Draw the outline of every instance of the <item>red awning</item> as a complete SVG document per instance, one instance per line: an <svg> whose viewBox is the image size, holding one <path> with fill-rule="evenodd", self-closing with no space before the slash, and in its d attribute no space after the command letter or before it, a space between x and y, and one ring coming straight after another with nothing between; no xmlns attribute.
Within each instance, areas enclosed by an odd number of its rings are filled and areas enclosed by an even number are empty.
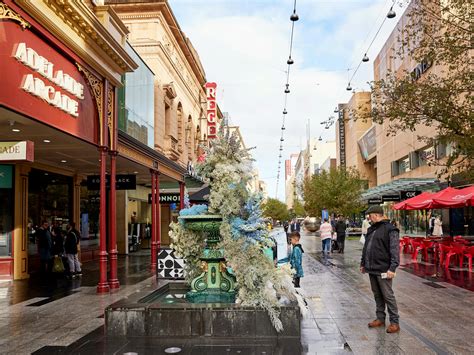
<svg viewBox="0 0 474 355"><path fill-rule="evenodd" d="M394 205L392 208L396 210L401 210L410 209L412 208L407 208L407 204L410 203L419 203L428 199L435 194L428 192L422 192L421 194L400 202Z"/></svg>
<svg viewBox="0 0 474 355"><path fill-rule="evenodd" d="M437 206L433 208L460 208L466 206L474 206L474 186L470 186L462 189L453 189L449 192L440 197L433 197L433 204Z"/></svg>
<svg viewBox="0 0 474 355"><path fill-rule="evenodd" d="M451 187L447 187L447 188L436 193L432 194L423 200L412 202L407 203L405 209L410 210L430 209L437 208L444 208L442 207L438 207L435 202L434 204L434 199L439 198L445 198L443 197L448 196L454 191L452 190L457 191L457 190Z"/></svg>

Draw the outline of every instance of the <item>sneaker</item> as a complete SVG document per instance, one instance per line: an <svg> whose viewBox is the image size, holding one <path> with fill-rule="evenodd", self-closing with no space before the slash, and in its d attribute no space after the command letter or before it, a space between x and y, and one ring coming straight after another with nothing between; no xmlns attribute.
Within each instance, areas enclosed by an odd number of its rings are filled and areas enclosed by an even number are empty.
<svg viewBox="0 0 474 355"><path fill-rule="evenodd" d="M82 276L82 272L78 272L75 274L77 277L81 277Z"/></svg>

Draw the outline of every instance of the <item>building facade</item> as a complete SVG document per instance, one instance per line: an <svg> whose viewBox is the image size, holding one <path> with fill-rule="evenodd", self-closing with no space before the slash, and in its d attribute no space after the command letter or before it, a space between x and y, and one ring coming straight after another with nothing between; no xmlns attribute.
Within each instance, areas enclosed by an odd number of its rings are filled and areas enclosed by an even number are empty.
<svg viewBox="0 0 474 355"><path fill-rule="evenodd" d="M108 292L107 263L111 265L110 284L117 288L115 232L107 230L106 218L115 219L113 208L107 216L106 204L112 202L115 206L115 188L111 189L108 202L106 196L106 170L110 171L111 180L115 181L115 171L118 162L117 91L121 84L121 75L138 67L125 50L126 28L111 9L105 6L96 6L91 1L54 3L46 1L5 1L0 2L0 25L2 29L0 43L3 83L0 89L0 121L6 129L0 131L0 140L4 146L16 147L18 155L9 157L4 155L1 168L8 177L2 190L2 200L9 208L1 210L1 238L0 273L2 278L11 279L27 278L31 272L37 271L39 264L38 247L34 228L46 221L64 230L68 222L76 222L78 227L84 213L93 214L96 221L87 224L86 237L93 236L90 244L101 260L101 275L98 290ZM84 187L88 176L98 176L99 193L94 200ZM87 247L84 243L82 257L87 258ZM109 232L109 245L105 238Z"/></svg>

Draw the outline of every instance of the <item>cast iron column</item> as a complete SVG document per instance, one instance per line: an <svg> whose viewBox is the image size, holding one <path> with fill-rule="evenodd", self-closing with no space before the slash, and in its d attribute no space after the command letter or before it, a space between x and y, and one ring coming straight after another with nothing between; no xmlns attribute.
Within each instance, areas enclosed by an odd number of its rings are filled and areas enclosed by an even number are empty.
<svg viewBox="0 0 474 355"><path fill-rule="evenodd" d="M157 206L156 215L157 222L156 227L157 228L156 235L156 253L158 254L160 250L161 246L161 207L160 203L159 178L160 173L157 170L156 175L156 202Z"/></svg>
<svg viewBox="0 0 474 355"><path fill-rule="evenodd" d="M106 225L107 212L106 189L106 174L107 152L107 147L100 147L100 209L99 216L100 238L99 244L100 248L99 257L99 267L100 273L99 277L99 282L97 286L97 293L105 293L109 292L109 285L107 281L107 264Z"/></svg>
<svg viewBox="0 0 474 355"><path fill-rule="evenodd" d="M183 182L179 182L180 194L180 210L184 209L184 201L185 187L185 183Z"/></svg>
<svg viewBox="0 0 474 355"><path fill-rule="evenodd" d="M151 193L152 215L151 241L151 265L150 265L152 272L156 272L157 262L157 256L156 243L157 237L156 233L157 229L156 227L157 223L157 218L156 190L156 172L151 169L150 171L152 180L151 187Z"/></svg>
<svg viewBox="0 0 474 355"><path fill-rule="evenodd" d="M118 250L117 252L116 233L116 163L117 151L110 151L111 164L110 179L110 192L109 203L110 201L109 210L109 255L110 267L109 284L111 289L116 289L120 288L120 284L117 275L117 258Z"/></svg>

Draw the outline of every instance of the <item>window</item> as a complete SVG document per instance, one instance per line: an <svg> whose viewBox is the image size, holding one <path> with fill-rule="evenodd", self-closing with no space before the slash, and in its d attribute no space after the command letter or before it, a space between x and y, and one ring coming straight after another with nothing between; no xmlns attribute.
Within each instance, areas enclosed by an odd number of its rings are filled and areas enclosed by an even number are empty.
<svg viewBox="0 0 474 355"><path fill-rule="evenodd" d="M14 188L13 183L14 165L0 165L0 177L1 175L0 184L0 257L12 256L12 239L13 223L14 201Z"/></svg>

